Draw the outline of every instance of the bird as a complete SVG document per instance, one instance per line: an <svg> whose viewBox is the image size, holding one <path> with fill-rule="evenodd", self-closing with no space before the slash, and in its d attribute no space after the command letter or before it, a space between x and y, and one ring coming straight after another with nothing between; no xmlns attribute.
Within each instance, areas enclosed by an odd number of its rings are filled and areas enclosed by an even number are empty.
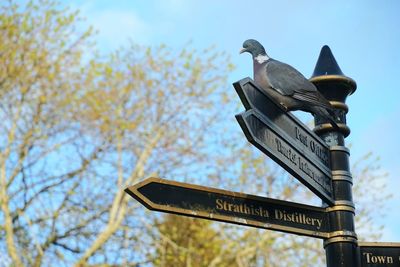
<svg viewBox="0 0 400 267"><path fill-rule="evenodd" d="M274 59L268 56L263 46L257 40L251 39L247 39L243 44L240 54L247 52L251 54L253 59L254 82L258 85L287 111L292 111L299 110L311 113L311 114L320 116L328 120L335 129L339 128L334 119L333 108L329 102L317 89L316 87L297 70L293 67L287 64Z"/></svg>

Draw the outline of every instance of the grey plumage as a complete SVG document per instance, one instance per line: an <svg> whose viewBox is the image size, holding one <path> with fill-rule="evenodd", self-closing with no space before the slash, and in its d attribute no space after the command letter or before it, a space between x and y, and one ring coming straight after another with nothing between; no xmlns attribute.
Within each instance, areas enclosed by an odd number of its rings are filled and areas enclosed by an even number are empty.
<svg viewBox="0 0 400 267"><path fill-rule="evenodd" d="M332 117L333 112L333 108L312 83L305 78L301 73L291 66L282 62L272 59L267 55L263 46L257 40L249 39L244 42L241 53L248 52L252 55L254 70L254 81L267 92L270 96L284 107L287 111L296 110L300 110L324 117L337 129L338 126Z"/></svg>

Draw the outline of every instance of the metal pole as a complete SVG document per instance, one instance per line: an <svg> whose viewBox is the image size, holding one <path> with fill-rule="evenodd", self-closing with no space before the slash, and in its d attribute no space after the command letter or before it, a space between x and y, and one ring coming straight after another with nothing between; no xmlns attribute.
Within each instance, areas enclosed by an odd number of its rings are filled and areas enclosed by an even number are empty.
<svg viewBox="0 0 400 267"><path fill-rule="evenodd" d="M320 117L315 116L315 125L314 132L322 138L330 147L332 175L332 180L335 204L328 208L331 224L329 237L324 242L324 246L326 253L327 267L351 267L360 266L357 245L357 237L355 231L354 222L355 208L352 196L352 176L350 172L349 159L349 150L345 147L345 143L344 139L350 134L350 130L346 123L346 114L348 111L348 107L345 103L346 97L354 92L356 88L356 84L354 80L344 75L340 69L329 47L325 45L322 49L313 74L310 80L333 106L335 115L335 121L338 123L339 129L335 129L329 122Z"/></svg>

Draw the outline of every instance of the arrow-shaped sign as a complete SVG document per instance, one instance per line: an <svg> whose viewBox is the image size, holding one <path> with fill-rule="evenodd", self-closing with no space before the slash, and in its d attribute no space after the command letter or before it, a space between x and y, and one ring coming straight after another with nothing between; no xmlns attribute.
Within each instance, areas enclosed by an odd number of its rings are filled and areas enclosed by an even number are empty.
<svg viewBox="0 0 400 267"><path fill-rule="evenodd" d="M400 267L400 243L392 243L370 242L359 242L360 255L361 259L361 267L376 267L387 266Z"/></svg>
<svg viewBox="0 0 400 267"><path fill-rule="evenodd" d="M328 238L329 224L328 212L323 208L256 196L216 189L202 186L183 183L156 178L149 178L133 186L126 188L125 191L148 208L152 210L208 219L260 228L276 230L291 233L319 238Z"/></svg>
<svg viewBox="0 0 400 267"><path fill-rule="evenodd" d="M304 124L297 119L291 114L285 111L279 104L275 102L260 88L249 78L245 78L233 84L242 101L247 111L243 113L236 115L238 121L248 140L254 145L279 164L316 194L329 204L334 204L332 185L332 179L330 167L330 155L328 146Z"/></svg>

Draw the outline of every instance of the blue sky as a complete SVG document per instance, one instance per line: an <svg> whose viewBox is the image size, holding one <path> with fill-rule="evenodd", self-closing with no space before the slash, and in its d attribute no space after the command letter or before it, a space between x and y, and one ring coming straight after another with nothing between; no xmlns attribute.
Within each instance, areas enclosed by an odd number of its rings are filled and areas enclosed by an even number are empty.
<svg viewBox="0 0 400 267"><path fill-rule="evenodd" d="M229 77L231 83L252 74L252 64L250 56L237 54L244 40L251 38L259 40L265 47L269 56L294 66L307 77L311 76L321 47L326 44L330 46L344 74L356 80L359 89L347 100L350 111L347 117L352 132L346 142L352 145L352 158L356 159L371 150L381 157L382 168L389 173L389 187L395 198L386 203L390 213L384 220L386 228L382 241L400 242L400 228L398 224L400 220L400 164L399 159L400 145L399 134L400 106L398 102L400 91L398 80L400 76L400 5L400 1L287 1L230 1L226 0L216 1L205 0L199 1L177 0L116 1L98 0L86 1L74 0L67 3L74 9L80 9L83 17L99 31L96 38L102 51L110 51L127 44L128 40L145 45L151 45L163 43L174 47L181 48L190 41L193 48L202 48L214 45L230 54L237 68Z"/></svg>

